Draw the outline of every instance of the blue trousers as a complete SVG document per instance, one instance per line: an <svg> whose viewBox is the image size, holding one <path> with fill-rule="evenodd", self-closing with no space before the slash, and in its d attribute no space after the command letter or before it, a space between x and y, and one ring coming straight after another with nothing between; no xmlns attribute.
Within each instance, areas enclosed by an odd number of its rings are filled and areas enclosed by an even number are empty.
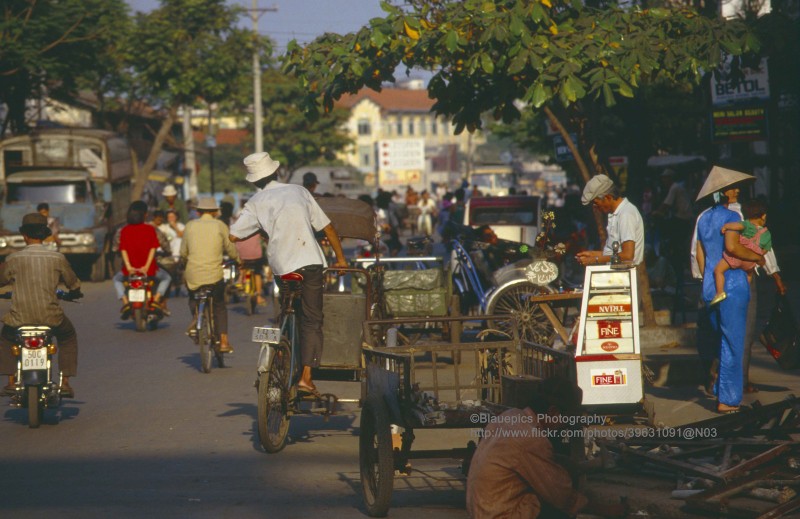
<svg viewBox="0 0 800 519"><path fill-rule="evenodd" d="M730 406L740 406L743 394L743 361L747 311L750 297L750 288L745 275L729 276L730 270L726 275L725 291L729 297L720 303L718 310L712 310L709 316L712 327L720 332L721 337L719 353L719 372L715 390L719 403Z"/></svg>

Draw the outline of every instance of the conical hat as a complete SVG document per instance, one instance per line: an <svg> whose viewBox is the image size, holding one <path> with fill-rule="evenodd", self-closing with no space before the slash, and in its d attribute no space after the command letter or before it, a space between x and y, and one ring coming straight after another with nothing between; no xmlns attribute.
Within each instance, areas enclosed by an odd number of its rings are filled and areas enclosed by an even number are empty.
<svg viewBox="0 0 800 519"><path fill-rule="evenodd" d="M714 166L708 176L696 198L696 202L704 197L720 191L725 188L734 184L745 181L755 180L754 176L717 166Z"/></svg>

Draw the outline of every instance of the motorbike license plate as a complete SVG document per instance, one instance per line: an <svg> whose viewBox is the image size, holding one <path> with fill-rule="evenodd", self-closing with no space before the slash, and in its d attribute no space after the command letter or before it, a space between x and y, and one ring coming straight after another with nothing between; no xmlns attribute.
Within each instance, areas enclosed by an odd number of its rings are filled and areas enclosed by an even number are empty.
<svg viewBox="0 0 800 519"><path fill-rule="evenodd" d="M226 283L232 279L232 273L230 268L223 268L223 279Z"/></svg>
<svg viewBox="0 0 800 519"><path fill-rule="evenodd" d="M145 302L145 289L131 289L128 294L128 298L130 302Z"/></svg>
<svg viewBox="0 0 800 519"><path fill-rule="evenodd" d="M47 368L47 355L46 348L32 349L22 348L21 353L21 368L23 371L30 370L43 370Z"/></svg>
<svg viewBox="0 0 800 519"><path fill-rule="evenodd" d="M278 344L280 341L280 328L258 327L254 327L252 333L252 342L261 343Z"/></svg>

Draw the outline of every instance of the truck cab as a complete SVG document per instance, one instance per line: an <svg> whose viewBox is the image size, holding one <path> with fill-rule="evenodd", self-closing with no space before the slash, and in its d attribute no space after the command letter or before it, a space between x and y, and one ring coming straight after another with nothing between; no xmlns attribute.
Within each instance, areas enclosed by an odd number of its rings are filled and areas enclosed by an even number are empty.
<svg viewBox="0 0 800 519"><path fill-rule="evenodd" d="M131 195L131 184L136 162L135 155L124 138L107 131L91 129L48 129L0 141L0 243L0 258L24 247L24 240L18 231L23 215L36 211L38 203L48 202L51 215L60 221L59 251L64 253L79 273L95 281L105 279L113 228L124 222Z"/></svg>

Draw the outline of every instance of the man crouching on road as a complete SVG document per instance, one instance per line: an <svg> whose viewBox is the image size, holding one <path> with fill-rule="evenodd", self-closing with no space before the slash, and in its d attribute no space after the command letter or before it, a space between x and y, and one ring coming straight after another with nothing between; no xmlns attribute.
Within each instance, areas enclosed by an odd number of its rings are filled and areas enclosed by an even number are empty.
<svg viewBox="0 0 800 519"><path fill-rule="evenodd" d="M329 219L307 189L301 186L277 182L279 162L271 159L268 153L263 152L250 155L243 160L248 172L246 179L260 190L249 200L241 211L238 219L231 227L231 242L247 238L258 232L264 232L268 237L267 255L268 261L276 276L297 272L303 276L300 321L302 375L297 387L304 392L314 394L318 392L312 380L312 368L319 367L323 348L323 270L326 265L325 256L314 235L315 231L323 230L336 255L336 267L347 267L339 238Z"/></svg>
<svg viewBox="0 0 800 519"><path fill-rule="evenodd" d="M69 377L75 376L77 371L77 336L73 325L63 312L58 302L56 292L60 282L69 289L68 299L76 299L82 297L79 280L63 254L52 250L41 243L51 234L45 216L38 213L24 215L20 229L26 244L25 248L9 255L6 261L0 267L0 286L13 285L11 311L3 317L4 325L0 334L0 374L9 375L9 384L4 388L6 393L14 391L15 362L11 349L16 337L17 328L26 325L50 326L58 342L58 364L62 375L61 392L64 397L74 397L74 393L69 384Z"/></svg>
<svg viewBox="0 0 800 519"><path fill-rule="evenodd" d="M496 417L487 427L471 461L467 483L467 511L472 519L556 519L574 516L581 510L606 517L623 517L626 508L620 504L605 504L595 503L573 488L571 476L567 469L558 463L550 438L559 439L557 432L570 422L559 418L576 415L579 411L582 393L579 387L563 378L556 377L543 381L540 391L531 394L523 409L511 409Z"/></svg>

